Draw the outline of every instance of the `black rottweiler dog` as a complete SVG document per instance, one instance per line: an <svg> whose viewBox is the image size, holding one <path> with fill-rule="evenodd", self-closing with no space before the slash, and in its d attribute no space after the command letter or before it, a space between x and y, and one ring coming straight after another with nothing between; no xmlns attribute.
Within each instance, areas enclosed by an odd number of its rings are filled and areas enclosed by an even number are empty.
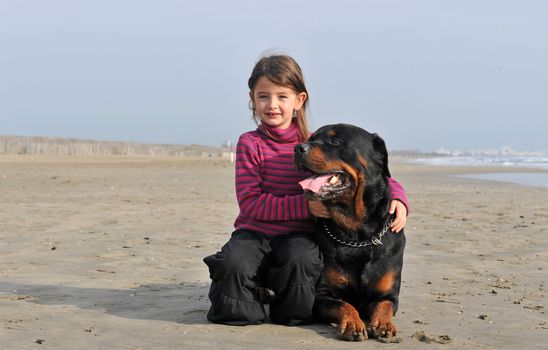
<svg viewBox="0 0 548 350"><path fill-rule="evenodd" d="M296 146L294 156L296 166L301 170L312 172L315 176L301 183L309 198L322 201L331 213L331 219L317 219L315 237L324 258L324 269L317 286L314 310L316 318L320 321L337 323L340 336L346 340L362 341L368 337L393 337L397 331L391 317L397 312L405 241L403 230L396 234L390 231L391 217L388 212L390 200L388 157L387 150L383 139L358 127L344 124L322 126L307 142Z"/></svg>

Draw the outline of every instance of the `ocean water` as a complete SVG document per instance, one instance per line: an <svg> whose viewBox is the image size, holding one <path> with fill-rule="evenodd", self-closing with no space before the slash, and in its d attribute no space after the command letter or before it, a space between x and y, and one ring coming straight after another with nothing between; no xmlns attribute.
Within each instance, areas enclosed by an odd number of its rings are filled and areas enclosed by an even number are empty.
<svg viewBox="0 0 548 350"><path fill-rule="evenodd" d="M531 156L453 156L443 157L420 158L413 161L419 163L432 165L455 166L491 166L504 167L508 171L500 172L492 172L458 175L462 177L491 181L497 181L513 183L521 185L548 188L548 157ZM514 168L526 168L547 170L547 172L516 172Z"/></svg>
<svg viewBox="0 0 548 350"><path fill-rule="evenodd" d="M548 169L548 157L532 156L445 156L443 157L437 157L419 158L415 160L416 162L434 165L444 165L467 166L499 166L511 168L520 167L543 169Z"/></svg>

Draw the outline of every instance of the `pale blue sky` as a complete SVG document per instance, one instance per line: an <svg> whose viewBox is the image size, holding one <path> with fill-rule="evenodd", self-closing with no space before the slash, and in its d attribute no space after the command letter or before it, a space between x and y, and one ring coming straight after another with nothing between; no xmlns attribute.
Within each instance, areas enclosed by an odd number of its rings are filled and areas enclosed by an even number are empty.
<svg viewBox="0 0 548 350"><path fill-rule="evenodd" d="M380 0L374 1L247 1L239 0L223 1L35 0L0 0L0 135L38 135L163 143L220 145L226 139L237 140L239 134L255 128L248 106L247 80L254 64L265 50L274 49L293 55L302 67L310 94L310 124L315 129L326 123L346 122L359 125L382 136L390 149L414 149L429 151L442 147L462 150L508 146L518 150L548 150L548 0L493 1L471 0L447 1Z"/></svg>

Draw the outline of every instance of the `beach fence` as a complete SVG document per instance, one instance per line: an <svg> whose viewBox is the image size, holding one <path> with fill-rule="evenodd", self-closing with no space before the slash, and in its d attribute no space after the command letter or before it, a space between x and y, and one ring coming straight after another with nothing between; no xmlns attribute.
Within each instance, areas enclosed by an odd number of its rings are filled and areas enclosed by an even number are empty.
<svg viewBox="0 0 548 350"><path fill-rule="evenodd" d="M224 147L218 147L199 145L148 144L135 142L105 141L87 140L67 138L33 136L34 137L16 136L4 136L0 135L0 154L13 155L59 155L68 156L72 155L83 156L109 156L116 155L139 156L164 156L197 157L219 158L230 159L231 150Z"/></svg>

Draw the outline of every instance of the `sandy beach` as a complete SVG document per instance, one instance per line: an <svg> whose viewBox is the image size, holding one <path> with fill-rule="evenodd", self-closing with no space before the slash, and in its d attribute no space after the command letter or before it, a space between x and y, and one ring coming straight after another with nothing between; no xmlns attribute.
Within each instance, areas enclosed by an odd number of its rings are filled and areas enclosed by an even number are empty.
<svg viewBox="0 0 548 350"><path fill-rule="evenodd" d="M401 343L381 344L373 338L358 344L337 340L333 327L321 324L299 327L290 327L268 324L240 327L218 325L207 323L209 276L201 258L215 252L229 237L237 210L233 181L233 165L226 160L184 158L0 156L0 349L354 349L548 349L547 281L548 259L548 189L462 178L453 175L506 170L499 168L429 166L396 162L391 163L392 175L403 183L408 192L413 210L406 227L407 242L399 313L394 317L401 339Z"/></svg>

